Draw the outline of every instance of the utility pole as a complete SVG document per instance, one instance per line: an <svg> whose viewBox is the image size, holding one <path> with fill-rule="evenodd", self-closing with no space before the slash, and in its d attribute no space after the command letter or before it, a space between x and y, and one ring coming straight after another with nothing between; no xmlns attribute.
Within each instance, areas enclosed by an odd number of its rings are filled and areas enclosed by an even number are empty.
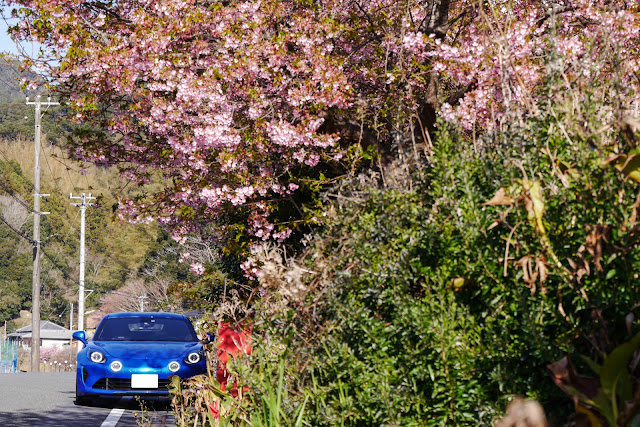
<svg viewBox="0 0 640 427"><path fill-rule="evenodd" d="M74 197L71 193L69 196L70 199L80 199L81 203L72 203L73 206L80 207L81 215L81 226L80 249L79 289L78 318L78 330L84 330L85 291L84 283L85 263L85 214L87 206L94 206L94 204L89 202L96 199L96 197L92 197L90 193L87 197L83 192L80 196Z"/></svg>
<svg viewBox="0 0 640 427"><path fill-rule="evenodd" d="M70 303L70 324L69 329L73 334L73 303ZM73 351L73 340L72 338L69 342L70 346L70 351Z"/></svg>
<svg viewBox="0 0 640 427"><path fill-rule="evenodd" d="M138 298L140 301L140 311L143 312L144 312L144 300L148 298L147 296L139 296Z"/></svg>
<svg viewBox="0 0 640 427"><path fill-rule="evenodd" d="M59 105L59 103L50 101L50 97L46 102L41 102L39 94L34 102L29 102L29 98L26 99L26 105L35 105L35 109L34 172L34 207L33 211L34 217L33 240L33 266L32 289L32 329L31 352L31 372L39 372L40 336L40 245L40 216L50 212L40 212L40 197L50 196L47 194L40 194L40 155L41 123L42 114L41 111L41 106Z"/></svg>

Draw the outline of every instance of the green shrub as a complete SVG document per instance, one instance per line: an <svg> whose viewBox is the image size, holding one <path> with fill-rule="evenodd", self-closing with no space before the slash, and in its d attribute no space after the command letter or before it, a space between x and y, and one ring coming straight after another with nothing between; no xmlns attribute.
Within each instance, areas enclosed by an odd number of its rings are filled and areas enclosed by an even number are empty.
<svg viewBox="0 0 640 427"><path fill-rule="evenodd" d="M253 305L255 350L238 376L252 389L254 405L269 400L274 394L262 385L267 377L284 379L276 385L279 420L293 420L304 405L304 421L311 425L489 425L514 394L535 398L543 404L553 425L561 423L573 412L573 404L551 380L546 365L567 355L586 355L594 366L602 363L613 349L628 338L623 318L635 309L640 298L638 286L640 220L640 153L637 142L640 125L630 114L629 96L616 76L604 80L596 73L582 73L578 67L570 76L553 72L536 94L537 105L529 111L514 111L489 132L467 132L441 122L430 157L411 166L388 164L382 180L359 177L343 181L324 195L326 217L323 229L306 242L306 249L294 259L277 261L257 256L269 272L260 278L262 298ZM248 406L247 413L265 414L258 406ZM274 372L283 359L283 377Z"/></svg>
<svg viewBox="0 0 640 427"><path fill-rule="evenodd" d="M296 305L289 300L282 310L258 309L258 334L289 349L291 369L297 370L295 386L289 389L293 409L300 396L310 395L306 416L312 425L485 425L500 413L508 396L523 395L539 399L555 422L567 418L573 404L552 384L546 366L566 353L588 354L599 361L626 336L621 324L640 296L635 282L638 268L637 184L634 177L635 154L625 154L629 134L635 143L635 132L623 118L609 123L611 106L586 96L568 111L565 96L551 81L539 112L524 121L514 121L472 143L463 131L442 125L429 165L411 175L412 188L379 189L369 184L342 184L343 197L331 202L325 228L297 261L309 270L307 299ZM608 132L586 132L583 124L591 119L590 129L601 129L609 122Z"/></svg>

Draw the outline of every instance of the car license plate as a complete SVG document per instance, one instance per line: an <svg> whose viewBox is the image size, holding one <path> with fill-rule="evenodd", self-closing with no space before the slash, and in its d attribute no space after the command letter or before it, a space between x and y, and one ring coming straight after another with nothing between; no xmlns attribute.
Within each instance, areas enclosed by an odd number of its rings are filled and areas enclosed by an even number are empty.
<svg viewBox="0 0 640 427"><path fill-rule="evenodd" d="M131 388L146 389L158 389L158 374L132 374L131 381Z"/></svg>

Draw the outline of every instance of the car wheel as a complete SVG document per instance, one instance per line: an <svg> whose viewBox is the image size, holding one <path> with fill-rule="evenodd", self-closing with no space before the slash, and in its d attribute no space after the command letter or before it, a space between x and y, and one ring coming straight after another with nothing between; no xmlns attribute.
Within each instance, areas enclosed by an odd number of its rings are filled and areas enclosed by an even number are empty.
<svg viewBox="0 0 640 427"><path fill-rule="evenodd" d="M92 402L91 398L89 398L85 396L79 396L78 394L78 390L77 381L76 383L76 393L75 404L79 406L91 406L91 402Z"/></svg>

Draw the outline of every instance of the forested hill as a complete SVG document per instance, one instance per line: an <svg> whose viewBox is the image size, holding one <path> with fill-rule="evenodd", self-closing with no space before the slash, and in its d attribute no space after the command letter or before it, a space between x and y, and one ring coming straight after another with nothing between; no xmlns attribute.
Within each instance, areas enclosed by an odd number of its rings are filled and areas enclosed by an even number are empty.
<svg viewBox="0 0 640 427"><path fill-rule="evenodd" d="M26 96L35 99L35 91L21 88L21 82L23 78L33 79L35 75L20 70L20 65L17 60L9 58L0 58L0 138L9 139L32 139L34 134L33 118L34 118L33 106L26 105ZM52 142L59 142L69 127L64 122L64 108L51 108L48 114L50 120L42 123L43 131Z"/></svg>
<svg viewBox="0 0 640 427"><path fill-rule="evenodd" d="M0 58L0 104L5 104L20 103L24 104L25 98L28 94L20 88L20 82L24 74L20 69L20 65L18 61L10 58Z"/></svg>

